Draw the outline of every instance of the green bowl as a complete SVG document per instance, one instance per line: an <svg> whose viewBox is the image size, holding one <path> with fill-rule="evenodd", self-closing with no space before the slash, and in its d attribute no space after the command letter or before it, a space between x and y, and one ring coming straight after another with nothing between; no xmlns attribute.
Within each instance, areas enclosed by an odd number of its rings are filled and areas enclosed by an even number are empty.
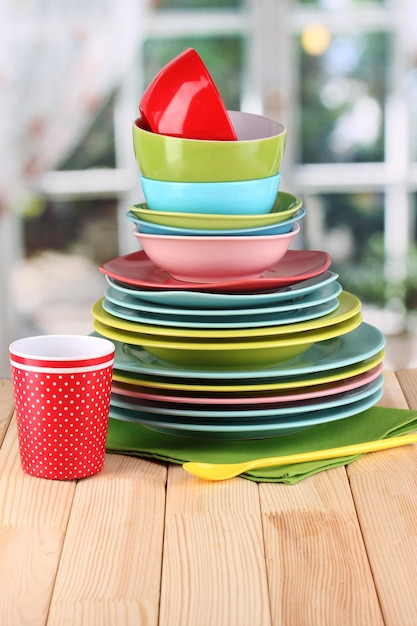
<svg viewBox="0 0 417 626"><path fill-rule="evenodd" d="M279 191L277 195L275 202L270 212L262 215L234 215L218 214L214 215L195 213L183 213L167 211L153 211L148 207L147 203L142 203L131 206L130 209L135 216L139 219L159 225L182 228L216 230L221 230L250 228L275 224L292 218L302 205L302 201L299 197L286 192Z"/></svg>
<svg viewBox="0 0 417 626"><path fill-rule="evenodd" d="M148 178L163 181L194 182L216 182L248 180L270 177L279 173L284 154L287 132L286 128L280 123L264 116L236 111L228 111L229 115L238 138L238 141L223 141L199 140L175 137L154 133L142 127L142 121L139 117L133 124L133 144L136 160L142 175Z"/></svg>

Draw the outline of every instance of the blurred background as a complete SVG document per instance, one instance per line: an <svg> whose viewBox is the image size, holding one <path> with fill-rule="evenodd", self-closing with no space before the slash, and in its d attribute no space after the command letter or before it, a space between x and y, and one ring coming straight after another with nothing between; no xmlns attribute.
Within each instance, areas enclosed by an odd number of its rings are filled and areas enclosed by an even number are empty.
<svg viewBox="0 0 417 626"><path fill-rule="evenodd" d="M91 333L91 305L104 294L105 282L99 264L138 248L125 214L131 204L143 201L131 138L131 127L143 89L161 67L186 47L194 47L203 58L228 108L269 115L288 126L288 138L280 188L302 196L306 212L298 247L328 251L342 286L362 299L365 320L379 327L388 338L386 366L393 369L417 366L417 249L416 245L417 145L417 3L411 0L91 0L1 0L0 11L0 376L9 376L8 345L12 339L32 333Z"/></svg>

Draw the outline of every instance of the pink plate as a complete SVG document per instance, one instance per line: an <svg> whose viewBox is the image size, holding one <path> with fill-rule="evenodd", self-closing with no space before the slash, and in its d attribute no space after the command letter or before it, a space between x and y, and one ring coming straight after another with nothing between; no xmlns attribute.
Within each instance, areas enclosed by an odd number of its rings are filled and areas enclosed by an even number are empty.
<svg viewBox="0 0 417 626"><path fill-rule="evenodd" d="M232 292L236 293L264 291L290 285L321 274L328 269L331 263L331 257L327 252L306 250L289 250L280 262L267 270L259 277L225 282L207 283L186 282L175 279L167 272L157 267L148 257L144 251L140 250L111 260L100 266L100 271L121 283L132 286L146 288L168 289L219 292Z"/></svg>
<svg viewBox="0 0 417 626"><path fill-rule="evenodd" d="M375 380L383 370L382 362L370 370L343 380L319 385L312 387L307 391L289 391L281 393L273 392L269 396L267 392L251 393L246 394L242 393L214 393L209 395L192 393L188 395L183 391L179 397L161 388L158 392L151 392L146 388L112 381L112 392L118 395L132 398L171 403L192 404L211 404L215 405L266 404L305 400L317 398L324 398L344 392L353 390Z"/></svg>

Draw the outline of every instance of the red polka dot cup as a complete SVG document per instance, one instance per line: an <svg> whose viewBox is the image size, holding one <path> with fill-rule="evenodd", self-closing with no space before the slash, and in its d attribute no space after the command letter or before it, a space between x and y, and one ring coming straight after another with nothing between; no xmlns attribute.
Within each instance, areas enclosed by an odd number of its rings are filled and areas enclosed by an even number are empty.
<svg viewBox="0 0 417 626"><path fill-rule="evenodd" d="M19 448L22 469L28 474L47 479L66 480L84 478L100 472L104 465L114 354L114 344L106 339L92 336L68 335L45 335L25 338L13 342L9 347L16 413Z"/></svg>

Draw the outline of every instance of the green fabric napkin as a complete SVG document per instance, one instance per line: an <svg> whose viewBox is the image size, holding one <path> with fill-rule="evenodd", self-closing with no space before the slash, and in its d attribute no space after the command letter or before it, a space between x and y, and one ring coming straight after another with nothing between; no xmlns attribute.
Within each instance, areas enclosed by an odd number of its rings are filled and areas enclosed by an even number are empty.
<svg viewBox="0 0 417 626"><path fill-rule="evenodd" d="M241 441L204 439L170 435L159 433L139 424L110 418L106 450L110 452L156 459L181 464L187 461L222 463L243 461L248 459L291 454L335 447L387 438L404 434L417 430L417 411L375 406L363 412L340 420L325 424L321 424L291 435ZM246 478L260 482L281 482L293 484L315 473L352 462L362 455L358 455L325 461L302 463L255 470L242 474Z"/></svg>

